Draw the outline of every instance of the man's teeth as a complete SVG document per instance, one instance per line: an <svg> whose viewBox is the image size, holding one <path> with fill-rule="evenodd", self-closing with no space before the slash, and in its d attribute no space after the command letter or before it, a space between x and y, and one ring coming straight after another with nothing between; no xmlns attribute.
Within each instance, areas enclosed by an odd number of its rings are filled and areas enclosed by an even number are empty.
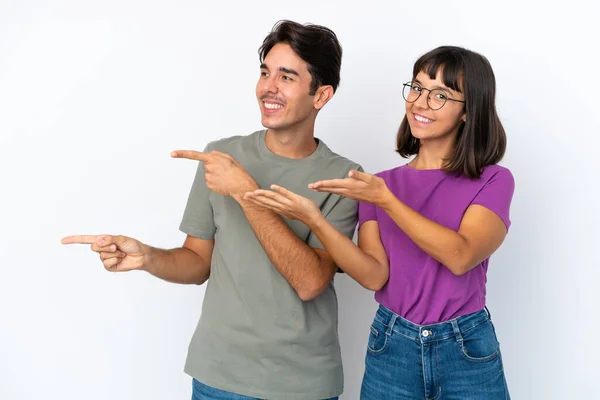
<svg viewBox="0 0 600 400"><path fill-rule="evenodd" d="M428 123L433 122L433 120L423 117L419 115L414 115L415 119L420 122Z"/></svg>
<svg viewBox="0 0 600 400"><path fill-rule="evenodd" d="M268 103L264 102L265 106L267 109L278 109L283 108L283 105L278 104L274 103Z"/></svg>

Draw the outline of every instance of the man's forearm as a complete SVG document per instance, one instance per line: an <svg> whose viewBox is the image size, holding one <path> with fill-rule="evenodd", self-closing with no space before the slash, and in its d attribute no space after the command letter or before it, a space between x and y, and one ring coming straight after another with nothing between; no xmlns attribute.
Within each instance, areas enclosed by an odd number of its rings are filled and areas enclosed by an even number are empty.
<svg viewBox="0 0 600 400"><path fill-rule="evenodd" d="M301 240L276 213L265 208L255 205L236 196L236 199L242 208L252 228L272 263L280 273L296 291L301 299L309 300L320 294L329 283L335 271L335 265L325 265L317 252Z"/></svg>
<svg viewBox="0 0 600 400"><path fill-rule="evenodd" d="M210 272L210 260L204 260L197 254L185 247L166 250L151 247L147 247L145 261L142 269L157 277L170 282L184 284L202 284L208 279Z"/></svg>

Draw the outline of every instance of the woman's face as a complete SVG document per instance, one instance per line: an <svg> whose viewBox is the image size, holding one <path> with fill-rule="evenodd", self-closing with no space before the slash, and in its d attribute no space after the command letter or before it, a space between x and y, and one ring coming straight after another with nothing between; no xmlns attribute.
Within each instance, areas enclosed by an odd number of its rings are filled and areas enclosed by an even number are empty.
<svg viewBox="0 0 600 400"><path fill-rule="evenodd" d="M412 95L415 96L420 91L420 95L414 103L406 102L406 116L413 136L421 141L426 140L447 139L455 137L461 125L466 121L466 117L464 101L464 95L445 86L441 79L441 69L437 74L435 79L431 79L426 73L420 72L413 81ZM436 108L445 98L463 101L462 102L447 100L441 108L436 110L432 109L430 105ZM429 90L439 89L432 94ZM427 100L429 96L429 105Z"/></svg>

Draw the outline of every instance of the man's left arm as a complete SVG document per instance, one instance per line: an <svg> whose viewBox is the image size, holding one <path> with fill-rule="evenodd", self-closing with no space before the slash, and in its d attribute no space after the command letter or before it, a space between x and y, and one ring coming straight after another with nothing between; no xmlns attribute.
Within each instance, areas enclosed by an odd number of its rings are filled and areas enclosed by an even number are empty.
<svg viewBox="0 0 600 400"><path fill-rule="evenodd" d="M242 165L229 155L218 151L204 152L179 150L172 152L172 157L196 160L204 163L206 186L216 193L234 198L240 205L253 230L274 266L295 290L302 300L309 301L321 294L328 286L337 270L336 265L315 236L311 234L307 243L303 242L287 225L277 213L244 199L245 193L258 189L258 185ZM333 195L339 199L325 213L327 219L344 234L351 236L357 223L357 201Z"/></svg>
<svg viewBox="0 0 600 400"><path fill-rule="evenodd" d="M321 294L328 286L337 270L335 263L316 237L311 232L308 243L303 242L288 226L278 214L268 209L256 205L247 200L243 200L243 195L234 195L233 197L241 206L252 228L272 263L280 273L296 291L299 297L305 301L312 300ZM357 203L353 200L341 197L325 217L335 226L344 230L353 232L357 221Z"/></svg>
<svg viewBox="0 0 600 400"><path fill-rule="evenodd" d="M323 292L335 274L336 268L333 261L326 251L312 248L301 240L276 213L263 207L257 206L238 196L234 196L242 208L249 223L272 263L279 272L295 290L300 298L304 301L312 300Z"/></svg>

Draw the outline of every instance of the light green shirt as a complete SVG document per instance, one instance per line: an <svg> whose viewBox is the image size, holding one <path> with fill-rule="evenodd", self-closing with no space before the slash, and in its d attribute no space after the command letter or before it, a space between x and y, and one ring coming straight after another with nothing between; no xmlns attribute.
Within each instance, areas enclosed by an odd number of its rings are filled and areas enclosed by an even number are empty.
<svg viewBox="0 0 600 400"><path fill-rule="evenodd" d="M336 293L332 282L321 295L310 301L302 301L295 291L274 267L254 233L238 203L230 197L219 195L206 188L203 165L200 161L180 227L184 233L202 239L214 239L215 243L201 317L189 347L185 372L206 385L230 392L263 399L315 400L339 396L343 390L343 375L338 333L338 314ZM267 189L274 183L314 201L329 221L348 238L352 238L357 222L357 202L334 194L312 192L307 185L319 180L347 177L351 169L363 170L359 165L334 153L320 139L315 153L303 159L290 159L273 154L265 144L266 131L262 130L246 136L237 136L210 143L204 151L216 150L229 154L244 166L260 187ZM313 248L324 248L320 242L301 221L283 219L295 234Z"/></svg>

